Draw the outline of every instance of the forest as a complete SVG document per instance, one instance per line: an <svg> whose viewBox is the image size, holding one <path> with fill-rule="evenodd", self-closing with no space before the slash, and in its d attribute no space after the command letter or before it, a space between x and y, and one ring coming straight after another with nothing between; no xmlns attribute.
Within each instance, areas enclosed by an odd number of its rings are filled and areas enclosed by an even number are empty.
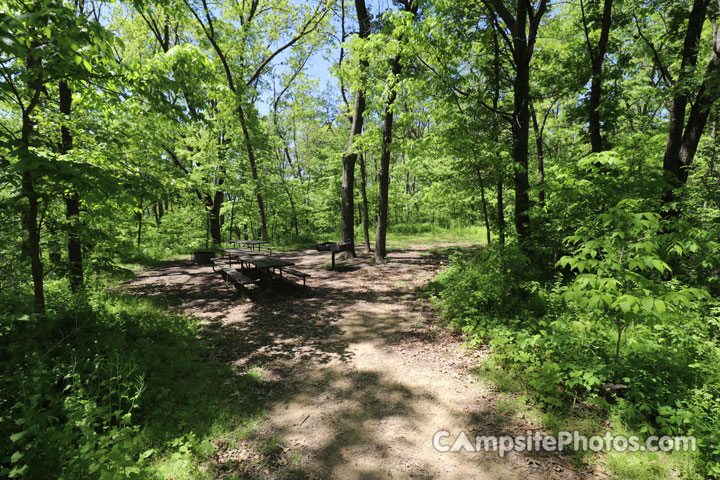
<svg viewBox="0 0 720 480"><path fill-rule="evenodd" d="M168 479L541 478L694 479L720 477L720 0L0 0L0 477L24 479ZM690 451L569 451L544 454L441 453L432 448L434 431L485 435L578 432L588 435L692 437L698 446ZM248 288L189 260L195 251L230 256L230 240L252 241L306 273L296 286L259 267L273 282L247 277ZM317 242L337 242L345 247L333 263Z"/></svg>

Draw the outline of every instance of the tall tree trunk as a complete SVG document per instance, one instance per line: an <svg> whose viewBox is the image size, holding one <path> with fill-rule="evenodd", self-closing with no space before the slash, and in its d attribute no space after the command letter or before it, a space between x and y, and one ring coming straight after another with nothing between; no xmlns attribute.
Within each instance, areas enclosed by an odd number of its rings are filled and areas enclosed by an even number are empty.
<svg viewBox="0 0 720 480"><path fill-rule="evenodd" d="M28 202L28 208L24 213L23 218L28 234L27 252L30 258L34 298L34 311L38 318L38 328L40 339L45 342L47 338L47 320L45 315L44 276L40 245L40 234L38 222L38 195L35 189L35 182L33 165L34 155L31 151L32 136L35 128L35 122L30 115L38 104L43 87L42 77L34 72L41 61L36 52L37 44L34 40L31 44L31 52L26 61L26 71L31 78L28 85L33 96L27 105L21 107L22 114L20 159L24 161L26 166L23 170L21 183L22 193ZM31 13L36 13L41 4L37 3L31 7Z"/></svg>
<svg viewBox="0 0 720 480"><path fill-rule="evenodd" d="M28 166L22 171L22 189L23 195L28 201L28 208L23 216L28 235L28 247L27 252L30 258L34 297L34 311L38 316L38 329L42 340L47 339L47 325L45 315L44 278L43 266L41 258L40 241L40 234L38 222L38 195L35 189L35 181L33 169ZM41 78L35 78L31 86L36 93L30 105L22 109L21 151L20 156L28 165L32 165L31 138L34 132L35 123L31 117L31 112L37 104L42 87ZM28 72L36 67L38 62L37 58L31 57L28 61Z"/></svg>
<svg viewBox="0 0 720 480"><path fill-rule="evenodd" d="M294 228L296 236L299 236L299 224L294 200L292 196L291 192L284 179L283 178L282 182L290 203L291 207L291 226Z"/></svg>
<svg viewBox="0 0 720 480"><path fill-rule="evenodd" d="M72 293L77 292L83 285L83 265L80 226L80 201L79 194L75 189L64 195L66 210L66 218L68 225L68 279ZM59 98L60 112L64 118L70 119L72 103L72 92L66 81L60 81L59 86ZM60 155L69 154L73 147L73 138L67 125L63 123L61 127Z"/></svg>
<svg viewBox="0 0 720 480"><path fill-rule="evenodd" d="M243 108L239 105L237 110L244 138L254 184L260 227L260 233L263 241L268 241L268 236L264 201L262 196L256 161L255 154L245 116Z"/></svg>
<svg viewBox="0 0 720 480"><path fill-rule="evenodd" d="M684 184L687 178L686 166L681 158L681 151L683 147L683 136L685 128L686 109L692 93L689 89L677 88L669 110L668 136L663 164L663 168L671 184L672 188L667 191L663 199L667 202L672 202L674 198L673 189ZM676 80L681 81L687 75L687 71L692 69L696 66L700 39L707 12L708 0L694 0L688 20L683 46L680 72ZM687 158L688 149L683 157ZM696 124L699 119L696 114ZM700 100L700 93L697 98Z"/></svg>
<svg viewBox="0 0 720 480"><path fill-rule="evenodd" d="M487 244L490 245L491 243L491 234L490 223L488 213L486 200L484 183L481 171L478 168L477 173L480 187L481 191L481 198L482 208L486 230L487 240Z"/></svg>
<svg viewBox="0 0 720 480"><path fill-rule="evenodd" d="M713 23L713 49L705 73L703 82L697 92L695 101L692 105L683 134L679 151L677 163L681 164L679 179L683 184L687 182L689 172L688 168L692 163L698 147L701 136L706 126L711 110L717 99L715 86L720 68L720 62L716 53L720 50L720 26L715 19ZM718 0L718 8L720 8L720 0Z"/></svg>
<svg viewBox="0 0 720 480"><path fill-rule="evenodd" d="M389 180L390 158L390 146L392 142L393 114L393 105L397 97L397 93L394 85L387 100L385 109L380 162L380 170L378 182L379 186L379 193L377 227L375 250L374 258L376 263L381 263L385 262L386 252L386 236L388 220ZM401 72L400 58L396 56L392 61L392 71L393 79L397 79Z"/></svg>
<svg viewBox="0 0 720 480"><path fill-rule="evenodd" d="M516 230L521 243L528 239L529 231L529 212L530 208L528 162L529 126L529 110L528 106L530 91L529 75L530 71L530 54L525 36L525 27L526 11L519 7L518 18L518 26L515 31L515 40L516 76L514 84L514 110L512 127L513 137L512 151L514 163L514 169L513 176L515 192L515 214L514 218ZM519 6L526 3L519 0Z"/></svg>
<svg viewBox="0 0 720 480"><path fill-rule="evenodd" d="M512 146L513 166L513 177L515 193L515 208L514 221L520 244L525 247L530 234L530 222L529 213L531 202L529 197L528 154L529 131L530 65L539 26L547 7L548 0L540 0L535 8L531 8L531 0L516 0L515 16L509 11L502 0L485 0L486 5L491 8L493 15L499 15L510 30L511 35L502 35L512 52L515 70L514 89L514 104L512 122L513 142ZM495 29L499 29L499 23L495 17L494 22Z"/></svg>
<svg viewBox="0 0 720 480"><path fill-rule="evenodd" d="M341 210L341 229L342 243L346 244L350 243L350 250L348 250L348 254L355 258L354 231L354 183L355 177L354 172L357 155L356 153L350 153L346 152L343 156L342 161L343 168L342 175ZM357 99L360 95L358 91L356 98L357 105ZM356 123L354 119L353 125ZM351 131L351 139L353 134ZM352 148L351 144L348 148Z"/></svg>
<svg viewBox="0 0 720 480"><path fill-rule="evenodd" d="M601 119L600 106L602 98L602 84L603 80L602 71L609 38L610 29L612 24L612 6L613 0L604 0L603 5L603 12L601 22L601 28L600 37L596 46L593 46L590 37L588 22L585 16L584 2L581 0L580 4L583 18L583 23L588 51L591 61L591 87L588 106L589 128L592 152L600 152L604 150L603 140L601 132Z"/></svg>
<svg viewBox="0 0 720 480"><path fill-rule="evenodd" d="M361 177L362 214L364 241L364 248L366 253L370 253L371 251L369 232L369 216L368 211L367 188L367 184L366 167L364 155L362 153L359 158Z"/></svg>
<svg viewBox="0 0 720 480"><path fill-rule="evenodd" d="M224 192L217 190L214 194L212 206L209 212L209 225L210 235L213 245L220 245L222 242L221 230L222 226L221 210L224 200Z"/></svg>
<svg viewBox="0 0 720 480"><path fill-rule="evenodd" d="M378 180L379 192L377 224L374 259L376 263L385 263L386 251L386 237L388 222L389 182L390 158L390 147L392 142L393 116L393 106L397 96L397 82L402 69L399 54L391 61L392 82L390 94L386 102L383 126L383 132ZM416 19L418 14L418 5L416 1L410 0L401 1L406 12L410 12Z"/></svg>
<svg viewBox="0 0 720 480"><path fill-rule="evenodd" d="M28 209L25 216L25 222L28 233L29 247L29 252L31 263L31 273L33 281L34 299L34 310L36 314L44 316L45 310L45 304L43 282L43 268L40 251L40 235L38 225L38 196L35 190L33 174L30 170L24 170L22 177L22 183L24 194L28 200Z"/></svg>
<svg viewBox="0 0 720 480"><path fill-rule="evenodd" d="M543 128L540 128L538 124L536 112L532 103L530 106L534 132L535 136L538 162L538 184L540 188L538 192L538 201L540 206L545 206L545 193L543 185L544 183L544 155Z"/></svg>
<svg viewBox="0 0 720 480"><path fill-rule="evenodd" d="M347 149L342 159L343 168L342 183L342 216L341 220L342 242L352 244L349 252L352 256L356 257L354 239L354 187L355 177L354 172L357 159L357 153L353 151L353 144L354 138L362 133L363 119L366 103L364 91L361 87L356 93ZM359 39L368 39L371 30L370 21L364 0L354 0L359 24ZM368 61L360 60L360 71L365 71L368 67Z"/></svg>
<svg viewBox="0 0 720 480"><path fill-rule="evenodd" d="M497 26L493 31L493 45L494 49L493 64L493 127L494 141L497 146L500 142L500 123L499 108L501 63L500 48L498 37ZM498 168L497 193L497 209L498 231L498 236L500 244L505 244L505 230L506 226L504 214L503 183L503 167Z"/></svg>
<svg viewBox="0 0 720 480"><path fill-rule="evenodd" d="M498 226L498 234L499 242L504 245L505 243L505 230L506 226L504 214L503 189L503 181L501 177L497 183L497 204Z"/></svg>
<svg viewBox="0 0 720 480"><path fill-rule="evenodd" d="M233 196L232 200L231 209L231 214L230 223L229 227L228 232L229 239L232 239L233 235L234 222L235 212L235 206L237 198L236 196Z"/></svg>

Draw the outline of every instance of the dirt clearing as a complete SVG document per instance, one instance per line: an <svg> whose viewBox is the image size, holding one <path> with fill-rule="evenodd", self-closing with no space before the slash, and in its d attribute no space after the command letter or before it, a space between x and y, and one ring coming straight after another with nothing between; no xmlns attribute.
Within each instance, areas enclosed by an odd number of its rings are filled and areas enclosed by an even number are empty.
<svg viewBox="0 0 720 480"><path fill-rule="evenodd" d="M262 394L268 414L262 428L265 435L277 439L279 456L271 465L260 465L252 475L262 478L375 479L563 479L587 478L559 455L530 452L513 452L501 458L495 452L438 452L433 446L433 434L446 429L453 437L463 431L472 438L477 435L525 435L532 426L518 424L497 411L496 395L478 385L469 371L482 360L478 352L464 351L461 338L450 330L436 325L414 293L441 269L447 252L418 247L391 253L386 265L373 266L365 255L342 263L342 271L328 271L329 255L312 250L278 254L297 263L297 268L311 274L306 291L285 281L257 289L245 300L236 290L225 287L219 274L207 267L179 261L144 273L125 287L134 294L157 297L170 308L199 318L212 345L213 356L240 369L257 368L268 386ZM245 443L221 448L215 460L229 464L227 478L234 473L233 462L243 463Z"/></svg>

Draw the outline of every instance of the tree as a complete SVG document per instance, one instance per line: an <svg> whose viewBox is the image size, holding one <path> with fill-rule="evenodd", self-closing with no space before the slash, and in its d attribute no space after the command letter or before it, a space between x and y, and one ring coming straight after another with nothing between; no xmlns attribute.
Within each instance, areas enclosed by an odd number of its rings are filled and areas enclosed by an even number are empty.
<svg viewBox="0 0 720 480"><path fill-rule="evenodd" d="M30 258L34 295L34 310L41 317L40 328L43 335L46 327L42 319L45 313L44 274L40 242L41 232L40 203L49 201L37 187L43 177L52 176L55 181L63 177L78 178L82 175L75 169L66 169L48 160L47 150L43 148L49 143L57 145L60 155L67 155L72 147L72 138L66 123L69 119L71 103L69 84L72 80L82 80L91 77L96 59L109 50L110 36L100 24L57 2L40 0L30 4L14 1L6 3L7 13L0 14L2 28L0 32L0 67L3 73L0 88L3 98L20 111L19 134L6 128L3 133L15 154L15 160L10 169L20 177L20 189L27 202L23 217L27 233L27 253ZM56 85L59 93L60 112L63 116L59 142L48 142L46 138L41 138L38 131L39 118L37 112L50 88ZM82 262L77 225L78 201L75 191L71 190L67 197L67 214L70 225L68 244L70 263L70 280L74 291L82 283Z"/></svg>
<svg viewBox="0 0 720 480"><path fill-rule="evenodd" d="M386 255L386 236L388 221L388 204L389 198L388 194L389 184L390 157L391 153L390 148L393 137L394 106L398 91L398 84L402 70L402 54L398 52L390 61L390 72L387 82L390 91L385 101L380 162L380 169L378 178L379 192L376 240L374 258L376 263L384 263ZM416 21L418 14L418 3L413 0L402 0L403 11L410 14L410 21ZM397 41L401 48L404 40L401 32Z"/></svg>
<svg viewBox="0 0 720 480"><path fill-rule="evenodd" d="M586 43L591 62L591 87L588 106L589 128L592 152L599 152L604 149L601 128L602 124L600 106L601 108L603 73L603 65L608 44L610 31L612 24L612 12L613 0L602 0L602 12L599 20L600 26L600 37L595 45L592 40L589 25L598 22L587 17L584 0L580 0L583 28ZM598 1L588 2L593 17L597 17Z"/></svg>
<svg viewBox="0 0 720 480"><path fill-rule="evenodd" d="M529 227L530 220L529 213L531 205L528 191L530 187L528 173L529 122L530 118L530 65L533 55L539 27L548 5L548 0L541 0L535 5L529 0L515 0L514 5L514 15L501 0L483 0L489 11L492 25L501 35L511 53L513 67L515 71L514 86L514 104L512 124L513 144L513 162L515 197L515 226L521 244L527 240L530 232ZM505 27L501 27L501 20Z"/></svg>
<svg viewBox="0 0 720 480"><path fill-rule="evenodd" d="M348 145L342 159L343 168L342 185L342 216L341 220L342 242L351 244L350 251L353 257L355 256L354 233L354 188L355 178L354 171L358 155L353 146L354 138L362 133L364 112L366 102L363 84L363 73L368 67L368 60L361 58L359 62L361 78L355 94ZM365 41L371 34L370 19L364 0L354 0L359 27L358 38ZM362 179L364 188L365 176L363 171ZM364 171L364 165L360 166Z"/></svg>
<svg viewBox="0 0 720 480"><path fill-rule="evenodd" d="M330 8L323 0L309 10L301 9L301 15L291 14L292 8L283 1L261 6L262 0L254 0L242 6L239 11L231 10L233 15L238 17L239 27L235 31L229 23L222 22L216 27L215 14L206 1L202 0L199 5L188 0L184 0L185 5L196 21L213 50L222 67L227 87L234 96L235 104L235 112L241 128L244 145L250 166L260 224L260 232L262 239L267 241L268 235L266 214L259 171L255 136L260 134L256 130L256 124L254 103L257 99L253 92L273 59L319 29L325 20ZM287 39L274 25L293 25L297 20L297 30ZM266 48L252 42L258 35L262 36L264 32L273 48ZM243 67L239 72L235 67L239 65ZM278 19L277 15L286 15ZM231 52L236 57L230 58Z"/></svg>
<svg viewBox="0 0 720 480"><path fill-rule="evenodd" d="M717 97L715 91L718 80L720 41L717 25L714 24L710 57L705 69L701 71L701 76L697 90L691 87L696 68L702 32L709 8L718 9L720 3L710 7L709 0L694 0L688 16L680 59L680 70L674 78L667 64L663 62L653 43L646 39L638 23L638 31L652 51L663 73L663 79L673 88L673 95L669 111L668 133L663 164L663 168L672 187L664 195L665 202L671 204L674 200L674 189L683 185L687 182L690 167L696 154L701 135L706 125L711 108ZM686 116L688 103L691 103L690 114ZM671 206L671 211L677 213L676 207Z"/></svg>

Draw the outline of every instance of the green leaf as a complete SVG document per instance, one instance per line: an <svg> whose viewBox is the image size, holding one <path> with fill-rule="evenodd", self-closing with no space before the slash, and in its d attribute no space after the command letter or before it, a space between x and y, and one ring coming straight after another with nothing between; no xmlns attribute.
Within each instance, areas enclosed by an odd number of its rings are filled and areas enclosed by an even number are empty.
<svg viewBox="0 0 720 480"><path fill-rule="evenodd" d="M652 312L653 307L654 303L654 299L649 297L647 298L643 298L641 301L641 305L643 310L647 312Z"/></svg>
<svg viewBox="0 0 720 480"><path fill-rule="evenodd" d="M656 299L654 301L654 307L656 312L660 314L661 314L665 313L666 309L666 304L662 300Z"/></svg>
<svg viewBox="0 0 720 480"><path fill-rule="evenodd" d="M207 456L208 456L212 455L215 450L215 448L211 442L207 440L205 440L200 444L199 449L201 453Z"/></svg>
<svg viewBox="0 0 720 480"><path fill-rule="evenodd" d="M156 451L153 449L149 449L140 454L140 460L146 459L147 458L151 456Z"/></svg>

